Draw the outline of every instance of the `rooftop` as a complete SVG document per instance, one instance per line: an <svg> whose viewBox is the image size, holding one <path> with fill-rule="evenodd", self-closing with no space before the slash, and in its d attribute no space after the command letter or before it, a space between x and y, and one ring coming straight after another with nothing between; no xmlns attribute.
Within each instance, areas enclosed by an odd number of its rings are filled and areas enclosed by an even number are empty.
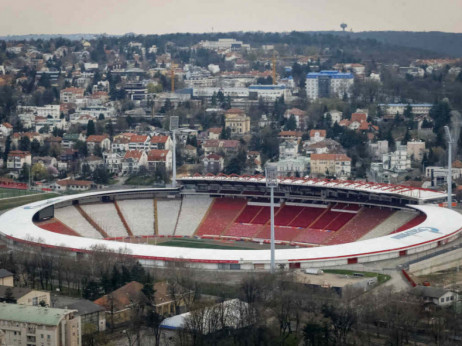
<svg viewBox="0 0 462 346"><path fill-rule="evenodd" d="M52 308L23 305L0 303L0 320L13 321L18 322L39 324L42 325L57 326L63 318L70 313L75 312L75 310Z"/></svg>

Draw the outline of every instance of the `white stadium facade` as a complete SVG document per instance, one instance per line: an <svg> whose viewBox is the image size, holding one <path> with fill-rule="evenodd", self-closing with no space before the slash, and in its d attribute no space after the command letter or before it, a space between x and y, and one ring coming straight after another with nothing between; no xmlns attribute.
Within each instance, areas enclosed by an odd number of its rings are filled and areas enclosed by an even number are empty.
<svg viewBox="0 0 462 346"><path fill-rule="evenodd" d="M239 244L245 241L268 243L268 217L269 194L262 176L220 176L197 176L179 179L180 187L162 189L150 188L92 192L59 197L22 206L11 210L0 216L0 237L13 249L31 245L49 249L67 250L70 255L78 257L102 247L134 257L147 267L165 267L178 262L184 262L193 267L211 270L239 270L270 269L270 249L217 249L162 246L128 241L128 239L177 238L209 239ZM380 261L427 251L455 240L462 232L462 215L452 210L438 206L445 201L446 195L440 192L406 186L350 181L304 178L280 178L276 193L276 243L288 245L276 250L275 263L282 268L311 268Z"/></svg>

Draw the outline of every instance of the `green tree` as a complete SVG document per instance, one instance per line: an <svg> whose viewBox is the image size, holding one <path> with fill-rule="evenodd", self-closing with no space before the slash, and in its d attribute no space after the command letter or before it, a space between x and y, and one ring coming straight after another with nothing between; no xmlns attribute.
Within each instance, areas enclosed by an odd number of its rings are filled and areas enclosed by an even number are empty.
<svg viewBox="0 0 462 346"><path fill-rule="evenodd" d="M22 136L19 142L19 150L26 151L30 151L31 149L31 144L30 139L26 136Z"/></svg>
<svg viewBox="0 0 462 346"><path fill-rule="evenodd" d="M87 124L87 137L91 135L93 135L97 132L96 131L95 125L93 120L89 120Z"/></svg>
<svg viewBox="0 0 462 346"><path fill-rule="evenodd" d="M296 120L294 115L293 114L288 118L284 127L285 130L287 130L291 131L296 129L297 127L297 125Z"/></svg>

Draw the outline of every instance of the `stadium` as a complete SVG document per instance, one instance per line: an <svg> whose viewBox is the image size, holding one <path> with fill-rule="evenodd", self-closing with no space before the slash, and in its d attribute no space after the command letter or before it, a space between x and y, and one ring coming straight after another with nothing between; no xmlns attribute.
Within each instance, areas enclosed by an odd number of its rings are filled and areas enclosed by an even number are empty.
<svg viewBox="0 0 462 346"><path fill-rule="evenodd" d="M102 247L136 258L146 267L165 267L182 262L192 267L211 270L270 270L270 197L264 176L222 175L194 176L179 179L179 188L150 188L92 192L64 196L33 203L11 210L0 216L0 236L12 249L32 245L51 250L68 251L70 255L79 257ZM447 196L441 192L408 186L311 178L280 177L275 192L275 238L277 246L275 258L278 267L284 269L321 267L381 261L426 251L438 247L456 239L462 230L462 215L450 209L441 207ZM190 239L195 241L195 247L162 246L162 242L171 239ZM210 241L224 246L210 248Z"/></svg>

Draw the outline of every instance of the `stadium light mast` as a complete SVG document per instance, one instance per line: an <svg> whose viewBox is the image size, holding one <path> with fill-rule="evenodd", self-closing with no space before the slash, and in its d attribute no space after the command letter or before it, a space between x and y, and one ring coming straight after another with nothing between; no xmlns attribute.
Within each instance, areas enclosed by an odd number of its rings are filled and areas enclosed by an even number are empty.
<svg viewBox="0 0 462 346"><path fill-rule="evenodd" d="M448 142L448 170L447 181L448 189L447 187L448 195L447 201L448 205L448 208L452 209L452 146L454 143L454 141L451 135L450 130L448 126L444 126Z"/></svg>
<svg viewBox="0 0 462 346"><path fill-rule="evenodd" d="M171 116L170 119L170 131L172 132L173 142L172 164L172 187L176 189L176 135L175 133L178 128L179 124L179 117L177 116Z"/></svg>
<svg viewBox="0 0 462 346"><path fill-rule="evenodd" d="M271 273L275 273L275 241L274 218L274 188L278 187L277 172L277 166L274 164L266 164L266 186L270 188L270 207L271 217L270 221L271 225Z"/></svg>

